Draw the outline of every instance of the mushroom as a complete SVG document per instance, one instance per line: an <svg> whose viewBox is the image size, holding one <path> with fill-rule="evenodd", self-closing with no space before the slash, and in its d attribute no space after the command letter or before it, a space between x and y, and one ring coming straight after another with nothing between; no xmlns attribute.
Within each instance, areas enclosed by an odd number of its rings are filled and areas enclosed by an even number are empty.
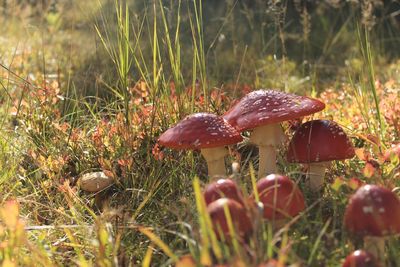
<svg viewBox="0 0 400 267"><path fill-rule="evenodd" d="M356 250L347 256L342 266L343 267L378 267L378 265L375 261L373 255L363 250Z"/></svg>
<svg viewBox="0 0 400 267"><path fill-rule="evenodd" d="M161 145L175 149L200 149L203 156L207 162L208 168L208 175L211 177L217 175L225 175L225 169L224 158L227 153L225 146L242 141L242 137L238 131L230 125L222 118L214 114L204 113L196 113L187 117L173 127L169 129L161 135L158 141Z"/></svg>
<svg viewBox="0 0 400 267"><path fill-rule="evenodd" d="M238 202L232 199L225 198L221 198L207 205L207 211L210 216L213 225L213 229L219 239L225 238L223 239L227 241L232 239L229 229L228 221L225 212L225 205L229 212L236 235L239 240L245 239L252 231L252 225L248 214L244 206Z"/></svg>
<svg viewBox="0 0 400 267"><path fill-rule="evenodd" d="M214 201L216 200L224 197L229 198L235 200L240 203L243 204L243 196L236 183L231 179L218 179L218 180L207 185L203 193L205 199L206 205L208 205Z"/></svg>
<svg viewBox="0 0 400 267"><path fill-rule="evenodd" d="M326 168L328 168L333 160L342 160L352 158L355 153L351 142L341 127L333 121L325 120L313 120L303 124L298 128L288 146L287 159L290 162L305 163L309 165L309 181L311 190L316 191L322 187Z"/></svg>
<svg viewBox="0 0 400 267"><path fill-rule="evenodd" d="M92 173L87 173L81 176L79 180L78 179L78 183L81 189L88 192L98 192L106 188L114 183L114 179L113 178L108 176L103 172L90 172Z"/></svg>
<svg viewBox="0 0 400 267"><path fill-rule="evenodd" d="M259 180L256 185L260 201L263 205L263 216L265 219L273 221L276 227L281 227L287 219L295 216L305 209L305 202L303 194L295 183L291 179L286 176L275 174L271 174ZM251 198L254 202L256 197L252 194Z"/></svg>
<svg viewBox="0 0 400 267"><path fill-rule="evenodd" d="M347 230L352 233L363 237L364 241L364 249L375 257L376 260L384 266L384 237L386 236L400 233L400 201L396 194L386 188L376 185L364 185L358 189L354 195L350 199L345 211L344 220L344 224Z"/></svg>
<svg viewBox="0 0 400 267"><path fill-rule="evenodd" d="M259 147L259 165L258 176L262 177L268 174L276 173L276 148L286 139L280 124L281 122L294 119L315 113L324 109L325 104L318 100L304 96L300 96L279 91L271 90L258 90L249 93L245 96L235 105L222 116L239 131L253 130L249 140Z"/></svg>

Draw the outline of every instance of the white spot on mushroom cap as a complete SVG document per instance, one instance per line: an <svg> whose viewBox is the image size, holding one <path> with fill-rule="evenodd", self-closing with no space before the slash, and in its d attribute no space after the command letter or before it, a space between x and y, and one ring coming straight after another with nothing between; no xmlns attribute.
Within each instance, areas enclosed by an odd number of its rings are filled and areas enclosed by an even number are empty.
<svg viewBox="0 0 400 267"><path fill-rule="evenodd" d="M364 214L373 213L374 210L372 206L363 206L363 212Z"/></svg>

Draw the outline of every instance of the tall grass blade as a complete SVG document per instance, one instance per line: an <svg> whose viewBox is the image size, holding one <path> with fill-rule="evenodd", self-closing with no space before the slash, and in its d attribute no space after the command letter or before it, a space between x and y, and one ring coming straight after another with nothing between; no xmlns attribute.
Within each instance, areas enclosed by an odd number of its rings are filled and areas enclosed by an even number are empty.
<svg viewBox="0 0 400 267"><path fill-rule="evenodd" d="M166 244L156 235L148 228L142 227L141 228L140 226L139 231L145 235L155 244L169 257L175 262L178 261L178 258L169 247L167 244Z"/></svg>

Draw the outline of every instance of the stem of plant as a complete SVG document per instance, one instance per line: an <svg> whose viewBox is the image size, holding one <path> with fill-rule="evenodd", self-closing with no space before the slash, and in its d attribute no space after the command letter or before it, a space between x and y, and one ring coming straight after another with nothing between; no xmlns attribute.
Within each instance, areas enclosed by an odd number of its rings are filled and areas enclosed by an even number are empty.
<svg viewBox="0 0 400 267"><path fill-rule="evenodd" d="M274 124L270 124L260 127L254 128L250 138L251 142L259 147L259 163L258 178L264 177L269 174L276 173L277 169L276 164L276 149L286 138L279 123Z"/></svg>
<svg viewBox="0 0 400 267"><path fill-rule="evenodd" d="M269 174L272 174L277 172L276 159L276 149L275 147L271 145L266 145L268 146L259 146L259 164L258 177L259 179Z"/></svg>
<svg viewBox="0 0 400 267"><path fill-rule="evenodd" d="M385 266L385 261L384 257L385 249L385 241L384 237L366 236L364 238L364 249L368 252L372 254L377 262L380 263L380 266Z"/></svg>
<svg viewBox="0 0 400 267"><path fill-rule="evenodd" d="M215 147L217 148L213 148L201 149L201 153L205 159L207 163L208 169L208 175L211 179L214 176L225 176L226 174L225 163L224 159L227 154L227 151L225 147Z"/></svg>
<svg viewBox="0 0 400 267"><path fill-rule="evenodd" d="M319 162L315 163L310 163L309 166L308 176L309 178L309 183L310 189L314 192L315 192L322 188L322 187L324 183L324 178L326 169L330 166L330 162Z"/></svg>

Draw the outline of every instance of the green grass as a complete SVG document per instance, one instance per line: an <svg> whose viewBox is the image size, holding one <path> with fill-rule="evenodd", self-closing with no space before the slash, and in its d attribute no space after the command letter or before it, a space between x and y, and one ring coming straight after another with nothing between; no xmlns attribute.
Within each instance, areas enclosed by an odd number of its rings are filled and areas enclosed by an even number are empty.
<svg viewBox="0 0 400 267"><path fill-rule="evenodd" d="M106 0L57 4L54 11L50 6L14 5L1 10L8 23L0 31L0 187L1 191L0 226L0 262L6 266L165 266L172 265L184 254L191 253L199 265L214 262L225 263L232 259L251 265L273 258L285 263L306 266L339 266L345 256L363 243L350 236L343 227L343 214L348 198L355 190L349 178L357 177L364 182L382 184L391 188L400 187L398 159L382 163L381 153L400 138L400 127L397 118L400 95L400 62L396 53L389 49L399 44L398 28L383 16L370 31L360 22L361 6L347 4L335 9L325 3L309 7L294 7L289 0L266 7L263 1L223 1L213 4L209 1L146 1L134 3ZM268 87L316 96L327 103L327 110L313 117L333 119L343 126L361 154L369 155L334 164L327 174L325 191L318 197L304 186L301 166L286 163L284 148L279 153L279 170L298 182L306 197L308 209L277 232L270 223L254 220L260 226L246 247L234 240L232 246L217 240L200 191L208 181L205 162L198 152L174 151L156 146L157 137L169 127L193 112L213 112L221 115L233 102L249 90ZM240 157L242 165L238 180L246 195L255 192L257 152L245 143L232 147L227 162ZM104 170L115 179L115 185L102 192L89 195L78 188L76 181L83 173ZM388 266L399 266L400 242L397 237L387 240ZM292 133L285 124L286 133Z"/></svg>

